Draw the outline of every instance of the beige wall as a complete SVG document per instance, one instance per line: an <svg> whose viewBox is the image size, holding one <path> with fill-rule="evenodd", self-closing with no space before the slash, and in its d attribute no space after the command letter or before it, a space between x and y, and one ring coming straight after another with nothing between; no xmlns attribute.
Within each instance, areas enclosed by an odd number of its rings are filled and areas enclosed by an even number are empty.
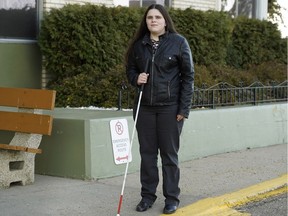
<svg viewBox="0 0 288 216"><path fill-rule="evenodd" d="M64 6L66 4L83 4L81 5L88 3L99 5L101 5L105 4L107 6L114 6L113 1L114 0L43 0L43 5L44 11L48 11L52 8L60 8Z"/></svg>
<svg viewBox="0 0 288 216"><path fill-rule="evenodd" d="M203 11L210 10L220 10L221 6L221 0L172 0L172 7L177 8L183 9L191 7L194 9L205 10ZM52 8L60 8L64 6L66 4L83 4L88 3L100 5L104 5L109 6L109 7L114 6L114 0L43 0L43 5L44 11L48 11Z"/></svg>
<svg viewBox="0 0 288 216"><path fill-rule="evenodd" d="M174 8L178 8L183 9L191 7L191 8L201 10L207 11L208 10L217 10L219 11L221 7L221 0L172 0L172 7Z"/></svg>

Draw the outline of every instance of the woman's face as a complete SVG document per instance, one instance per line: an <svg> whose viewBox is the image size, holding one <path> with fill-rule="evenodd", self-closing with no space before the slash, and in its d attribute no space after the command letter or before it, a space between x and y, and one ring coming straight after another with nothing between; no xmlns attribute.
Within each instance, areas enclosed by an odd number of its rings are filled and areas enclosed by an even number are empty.
<svg viewBox="0 0 288 216"><path fill-rule="evenodd" d="M151 34L159 36L165 33L165 29L166 23L164 18L160 12L160 11L156 9L153 9L149 10L146 17L146 21L147 27Z"/></svg>

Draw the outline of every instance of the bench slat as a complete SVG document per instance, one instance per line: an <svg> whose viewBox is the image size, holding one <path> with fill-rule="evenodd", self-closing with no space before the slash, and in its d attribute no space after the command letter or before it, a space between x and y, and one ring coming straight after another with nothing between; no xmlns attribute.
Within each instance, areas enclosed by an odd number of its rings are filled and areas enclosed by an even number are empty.
<svg viewBox="0 0 288 216"><path fill-rule="evenodd" d="M35 89L21 88L8 88L0 87L0 106L20 107L23 108L44 109L53 110L55 105L56 91L52 90Z"/></svg>
<svg viewBox="0 0 288 216"><path fill-rule="evenodd" d="M28 133L32 133L46 135L51 135L53 119L51 116L47 115L42 115L29 113L13 112L0 111L0 130L14 131L19 132Z"/></svg>
<svg viewBox="0 0 288 216"><path fill-rule="evenodd" d="M42 153L42 150L40 149L30 148L22 146L16 146L5 144L0 144L0 149L10 150L17 151L23 151L31 153L38 153L38 154Z"/></svg>

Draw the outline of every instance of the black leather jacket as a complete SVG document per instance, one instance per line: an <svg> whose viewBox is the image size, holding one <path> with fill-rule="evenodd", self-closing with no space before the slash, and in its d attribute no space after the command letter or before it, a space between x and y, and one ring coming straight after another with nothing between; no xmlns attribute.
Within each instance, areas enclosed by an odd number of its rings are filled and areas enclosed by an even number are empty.
<svg viewBox="0 0 288 216"><path fill-rule="evenodd" d="M166 33L160 37L159 45L154 55L152 49L152 44L148 34L141 40L136 42L129 56L126 72L129 82L134 86L141 88L137 84L137 80L140 73L145 72L149 73L148 80L144 87L141 101L141 105L154 106L174 105L178 104L179 106L178 113L188 118L190 110L194 86L194 67L192 59L192 55L187 40L182 36L175 33ZM148 71L145 71L145 66L148 61Z"/></svg>

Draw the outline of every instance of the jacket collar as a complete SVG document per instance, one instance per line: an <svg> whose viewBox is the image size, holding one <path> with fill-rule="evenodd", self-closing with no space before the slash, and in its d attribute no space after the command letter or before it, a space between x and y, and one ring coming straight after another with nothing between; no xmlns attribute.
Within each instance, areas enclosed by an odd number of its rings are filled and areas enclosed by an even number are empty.
<svg viewBox="0 0 288 216"><path fill-rule="evenodd" d="M146 45L147 44L151 44L150 34L148 33L146 33L142 40L142 44ZM169 33L167 30L165 33L159 36L159 41L163 40L165 38L169 35Z"/></svg>

